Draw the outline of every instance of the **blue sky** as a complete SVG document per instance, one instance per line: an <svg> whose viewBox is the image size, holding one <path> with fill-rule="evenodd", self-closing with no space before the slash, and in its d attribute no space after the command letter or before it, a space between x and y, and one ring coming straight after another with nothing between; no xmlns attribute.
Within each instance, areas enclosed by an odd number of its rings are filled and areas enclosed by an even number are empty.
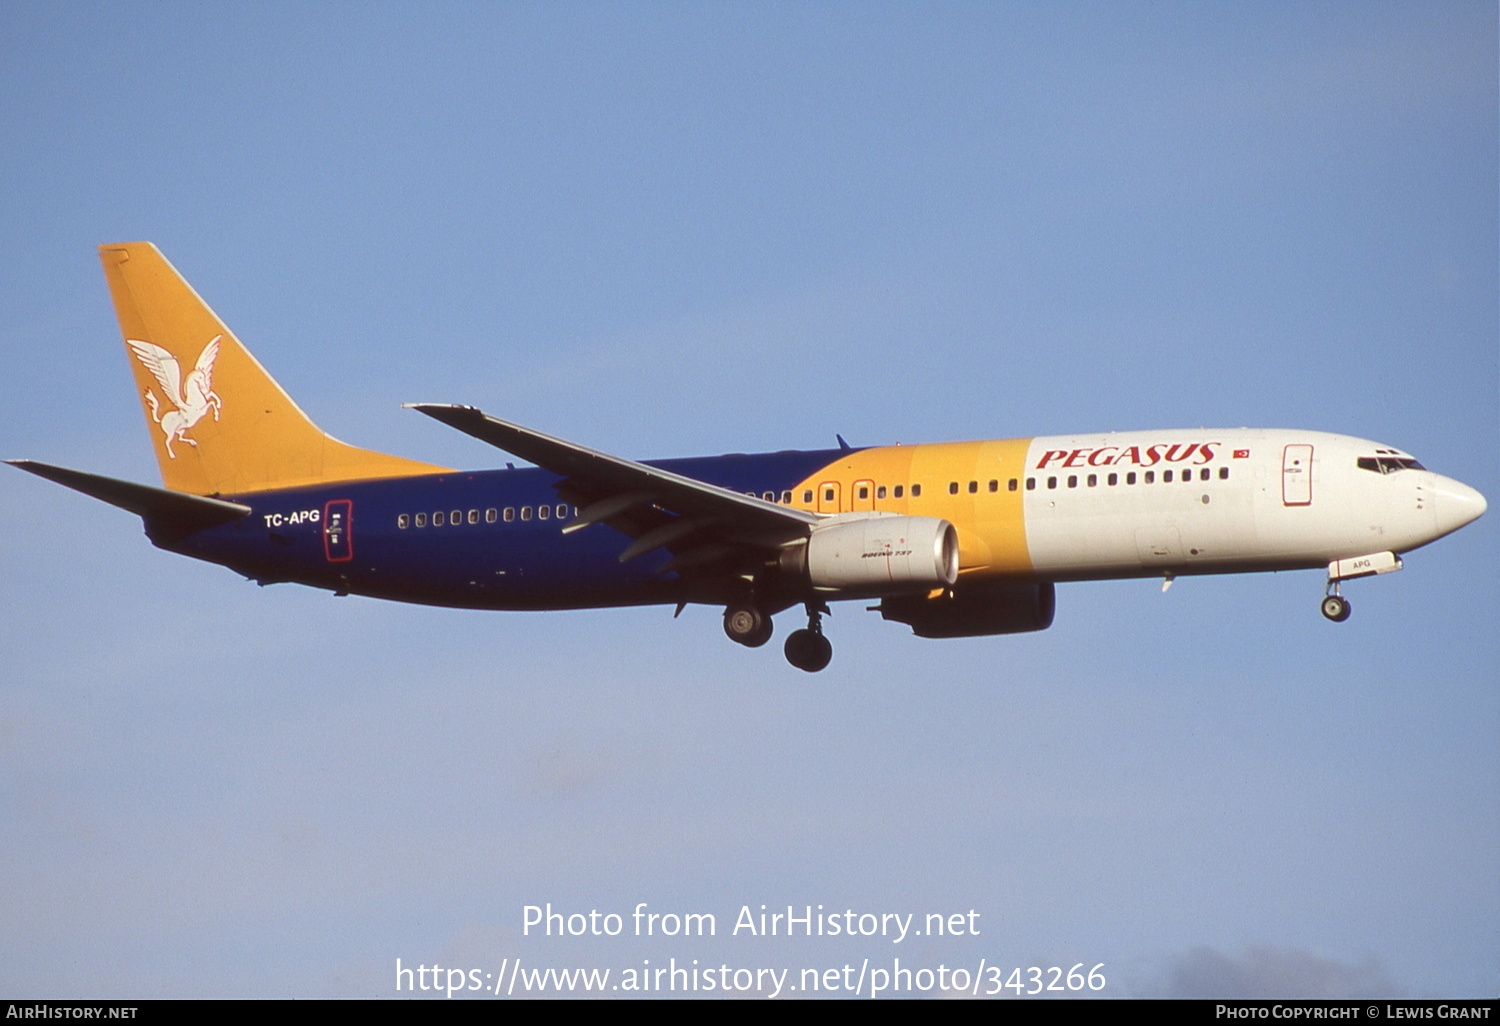
<svg viewBox="0 0 1500 1026"><path fill-rule="evenodd" d="M1497 30L1493 4L186 5L8 5L0 10L0 235L12 257L1 280L0 452L153 483L158 479L94 249L102 241L154 240L312 417L345 441L454 466L493 466L504 457L399 405L456 401L632 458L918 441L1195 425L1303 427L1381 439L1496 497L1500 375L1497 371ZM847 603L828 623L838 655L817 678L725 641L714 609L495 615L413 608L251 583L150 548L133 517L10 471L0 483L0 992L16 996L389 996L402 963L638 966L646 957L819 968L865 958L1014 966L1105 963L1110 995L1336 993L1477 996L1500 990L1500 712L1494 515L1409 558L1403 573L1350 586L1355 617L1337 628L1317 616L1320 574L1062 586L1055 627L1036 635L931 643ZM724 937L742 904L919 913L979 910L982 935L918 943ZM688 942L522 937L523 905L715 912L721 936Z"/></svg>

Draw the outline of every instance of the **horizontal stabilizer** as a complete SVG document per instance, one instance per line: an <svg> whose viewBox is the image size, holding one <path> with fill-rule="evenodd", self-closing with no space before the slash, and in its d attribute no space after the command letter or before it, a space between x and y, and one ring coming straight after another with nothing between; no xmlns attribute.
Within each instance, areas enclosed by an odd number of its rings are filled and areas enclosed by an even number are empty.
<svg viewBox="0 0 1500 1026"><path fill-rule="evenodd" d="M237 503L172 491L28 460L7 460L11 465L141 516L149 523L184 533L208 528L244 517L252 511L250 507Z"/></svg>

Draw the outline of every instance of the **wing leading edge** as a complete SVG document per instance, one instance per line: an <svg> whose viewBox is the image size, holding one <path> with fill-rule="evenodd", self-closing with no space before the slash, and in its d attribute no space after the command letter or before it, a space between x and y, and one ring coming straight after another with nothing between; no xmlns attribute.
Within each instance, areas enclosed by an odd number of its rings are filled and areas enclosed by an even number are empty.
<svg viewBox="0 0 1500 1026"><path fill-rule="evenodd" d="M680 571L719 563L750 550L769 550L806 537L821 518L808 511L791 508L682 475L605 453L496 418L470 406L420 403L406 406L561 476L557 491L579 506L579 515L565 530L569 533L602 522L634 539L619 555L622 562L660 547L674 555L659 571Z"/></svg>

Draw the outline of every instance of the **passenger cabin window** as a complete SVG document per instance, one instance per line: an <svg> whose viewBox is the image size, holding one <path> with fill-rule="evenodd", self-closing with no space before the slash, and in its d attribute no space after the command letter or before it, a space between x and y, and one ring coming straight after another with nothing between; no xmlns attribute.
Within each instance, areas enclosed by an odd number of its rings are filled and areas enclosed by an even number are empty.
<svg viewBox="0 0 1500 1026"><path fill-rule="evenodd" d="M949 494L957 495L959 488L958 482L950 482L949 489Z"/></svg>
<svg viewBox="0 0 1500 1026"><path fill-rule="evenodd" d="M805 503L811 503L813 500L813 492L810 490L804 490L802 501Z"/></svg>
<svg viewBox="0 0 1500 1026"><path fill-rule="evenodd" d="M1078 483L1078 477L1075 475L1069 475L1067 482L1068 488L1076 488Z"/></svg>
<svg viewBox="0 0 1500 1026"><path fill-rule="evenodd" d="M878 500L882 500L886 498L887 494L887 486L883 485L878 485L876 491L876 496Z"/></svg>
<svg viewBox="0 0 1500 1026"><path fill-rule="evenodd" d="M427 513L419 513L415 515L415 526L418 528L424 528L427 524Z"/></svg>
<svg viewBox="0 0 1500 1026"><path fill-rule="evenodd" d="M469 524L474 525L479 523L479 511L476 509L471 509L468 513L467 519Z"/></svg>
<svg viewBox="0 0 1500 1026"><path fill-rule="evenodd" d="M1135 485L1137 482L1137 476L1136 472L1128 472L1126 478L1126 485Z"/></svg>
<svg viewBox="0 0 1500 1026"><path fill-rule="evenodd" d="M1143 479L1143 483L1148 484L1154 483L1154 471L1148 471L1144 473Z"/></svg>
<svg viewBox="0 0 1500 1026"><path fill-rule="evenodd" d="M397 523L399 529L405 529L409 527L409 516L406 514L399 514Z"/></svg>
<svg viewBox="0 0 1500 1026"><path fill-rule="evenodd" d="M912 497L919 497L921 494L922 485L918 483L911 486L911 493Z"/></svg>
<svg viewBox="0 0 1500 1026"><path fill-rule="evenodd" d="M1219 468L1218 476L1220 480L1227 480L1229 476L1229 468L1226 466Z"/></svg>
<svg viewBox="0 0 1500 1026"><path fill-rule="evenodd" d="M1173 480L1173 471L1169 469L1164 472L1162 476L1163 483L1171 483Z"/></svg>
<svg viewBox="0 0 1500 1026"><path fill-rule="evenodd" d="M516 511L514 507L506 507L503 512L503 521L509 523L515 520Z"/></svg>
<svg viewBox="0 0 1500 1026"><path fill-rule="evenodd" d="M486 523L492 524L497 522L498 516L498 510L495 508L487 508L485 512L485 517Z"/></svg>
<svg viewBox="0 0 1500 1026"><path fill-rule="evenodd" d="M443 526L445 517L444 513L440 511L434 512L432 521L434 526Z"/></svg>
<svg viewBox="0 0 1500 1026"><path fill-rule="evenodd" d="M1107 478L1107 484L1110 486L1116 486L1118 483L1118 473L1110 473Z"/></svg>
<svg viewBox="0 0 1500 1026"><path fill-rule="evenodd" d="M1026 488L1028 491L1035 490L1036 479L1032 477L1028 477L1026 480Z"/></svg>
<svg viewBox="0 0 1500 1026"><path fill-rule="evenodd" d="M898 499L903 497L904 487L903 485L895 485L893 491L893 497Z"/></svg>
<svg viewBox="0 0 1500 1026"><path fill-rule="evenodd" d="M792 500L792 495L790 490L782 491L780 501L784 504L790 504Z"/></svg>
<svg viewBox="0 0 1500 1026"><path fill-rule="evenodd" d="M543 505L538 507L537 512L537 516L539 520L545 520L549 519L551 512L550 506Z"/></svg>
<svg viewBox="0 0 1500 1026"><path fill-rule="evenodd" d="M1014 478L1008 479L1008 491L1012 492L1017 491L1018 485L1018 479Z"/></svg>
<svg viewBox="0 0 1500 1026"><path fill-rule="evenodd" d="M532 507L528 506L521 507L521 521L530 521L532 517Z"/></svg>
<svg viewBox="0 0 1500 1026"><path fill-rule="evenodd" d="M993 493L998 491L998 480L991 479L988 483L988 490Z"/></svg>
<svg viewBox="0 0 1500 1026"><path fill-rule="evenodd" d="M978 491L978 481L970 481L968 484L968 492L975 495Z"/></svg>
<svg viewBox="0 0 1500 1026"><path fill-rule="evenodd" d="M555 509L555 513L558 519L563 519L567 517L568 506L565 504L558 504Z"/></svg>
<svg viewBox="0 0 1500 1026"><path fill-rule="evenodd" d="M1056 489L1058 480L1055 476L1049 476L1047 480L1047 489Z"/></svg>
<svg viewBox="0 0 1500 1026"><path fill-rule="evenodd" d="M869 490L868 486L862 486L858 490L858 499L864 500L869 498Z"/></svg>

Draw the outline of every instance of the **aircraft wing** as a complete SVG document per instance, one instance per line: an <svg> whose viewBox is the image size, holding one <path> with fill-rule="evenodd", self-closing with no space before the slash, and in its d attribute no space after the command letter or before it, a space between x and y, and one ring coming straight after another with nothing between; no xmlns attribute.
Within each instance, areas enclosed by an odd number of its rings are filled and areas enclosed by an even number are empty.
<svg viewBox="0 0 1500 1026"><path fill-rule="evenodd" d="M602 521L635 539L619 557L624 561L656 548L668 548L676 557L661 569L676 569L713 562L728 555L726 544L770 549L807 535L819 516L582 446L489 416L475 407L426 403L407 406L565 478L559 490L576 498L580 515L563 530L569 533Z"/></svg>

